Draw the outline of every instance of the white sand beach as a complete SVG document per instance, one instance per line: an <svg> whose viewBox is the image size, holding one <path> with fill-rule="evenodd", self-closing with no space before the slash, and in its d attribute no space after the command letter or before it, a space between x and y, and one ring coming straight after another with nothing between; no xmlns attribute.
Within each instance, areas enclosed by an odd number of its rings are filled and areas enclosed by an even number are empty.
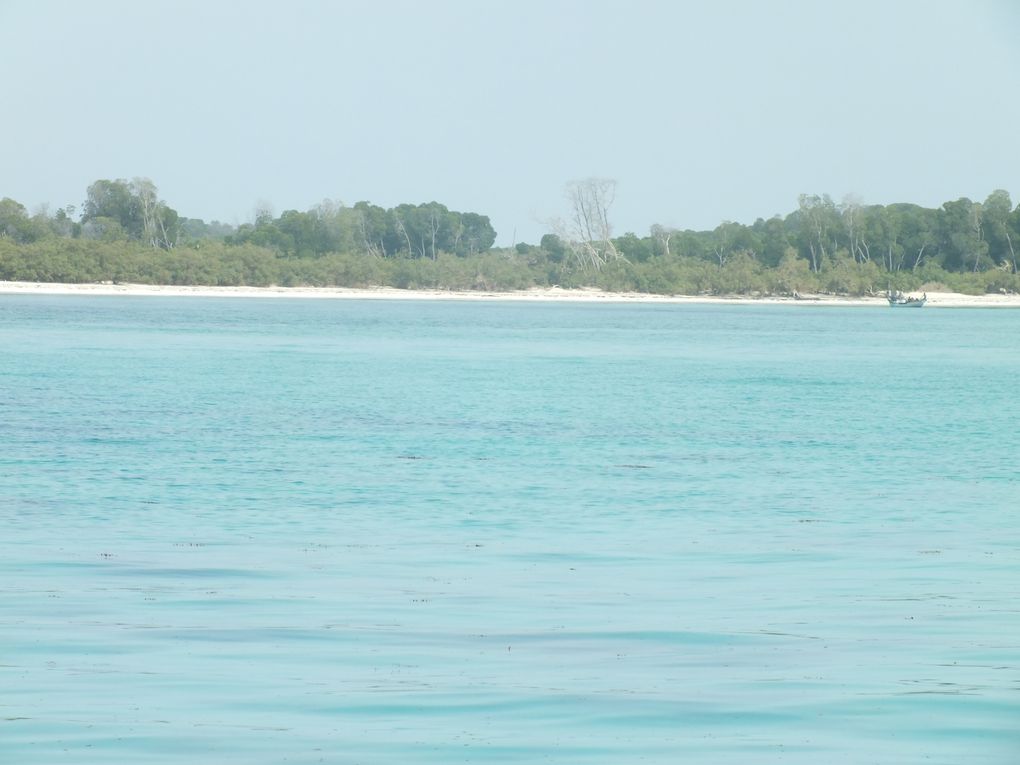
<svg viewBox="0 0 1020 765"><path fill-rule="evenodd" d="M0 294L197 297L352 299L403 300L451 300L640 303L781 304L786 305L867 306L884 307L888 304L884 296L868 297L846 297L827 295L802 295L797 299L789 297L713 296L695 296L605 292L597 289L564 289L556 287L502 292L472 291L414 290L385 287L363 288L309 287L239 287L183 286L97 283L78 284L0 281ZM1020 294L990 294L977 296L946 292L928 292L926 307L943 308L982 307L1020 308Z"/></svg>

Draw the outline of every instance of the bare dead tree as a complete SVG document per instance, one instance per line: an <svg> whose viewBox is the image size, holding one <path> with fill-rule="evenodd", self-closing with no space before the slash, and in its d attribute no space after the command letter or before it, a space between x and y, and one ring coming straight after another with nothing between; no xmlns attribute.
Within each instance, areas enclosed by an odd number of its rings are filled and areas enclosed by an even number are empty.
<svg viewBox="0 0 1020 765"><path fill-rule="evenodd" d="M663 226L655 223L650 230L651 235L662 245L664 255L668 257L670 254L670 241L672 237L676 232L676 229Z"/></svg>
<svg viewBox="0 0 1020 765"><path fill-rule="evenodd" d="M927 246L927 242L920 247L920 248L915 259L912 269L912 271L916 271L920 265L922 261L925 250Z"/></svg>
<svg viewBox="0 0 1020 765"><path fill-rule="evenodd" d="M436 210L434 207L430 208L429 227L431 238L431 254L433 262L437 259L436 246L436 239L440 228L441 222Z"/></svg>
<svg viewBox="0 0 1020 765"><path fill-rule="evenodd" d="M405 240L407 247L409 256L414 256L414 250L412 246L409 234L400 216L394 213L394 218L397 231Z"/></svg>
<svg viewBox="0 0 1020 765"><path fill-rule="evenodd" d="M272 203L264 199L261 199L256 202L254 210L254 223L257 225L268 223L274 219L275 213Z"/></svg>
<svg viewBox="0 0 1020 765"><path fill-rule="evenodd" d="M377 241L370 236L366 216L362 210L355 210L358 232L360 236L361 243L365 250L370 256L382 258L386 257L386 252L384 243L381 238Z"/></svg>
<svg viewBox="0 0 1020 765"><path fill-rule="evenodd" d="M969 222L974 238L979 245L984 245L984 250L987 250L987 244L984 240L983 230L982 226L983 220L982 207L980 203L973 203L970 208ZM974 254L974 265L973 272L976 273L979 266L982 247L976 246Z"/></svg>
<svg viewBox="0 0 1020 765"><path fill-rule="evenodd" d="M830 235L828 218L835 209L831 199L826 195L821 196L802 194L798 198L799 211L803 223L812 234L807 243L811 257L812 271L818 274L821 262L827 258L825 245Z"/></svg>
<svg viewBox="0 0 1020 765"><path fill-rule="evenodd" d="M854 260L863 263L870 260L870 252L860 232L860 221L862 206L861 199L853 195L846 195L839 209L847 234L850 253Z"/></svg>
<svg viewBox="0 0 1020 765"><path fill-rule="evenodd" d="M562 231L555 231L568 245L580 265L598 270L609 261L622 258L612 242L612 229L609 219L609 210L615 198L616 180L601 178L588 178L567 184L565 194L571 209L571 215L566 223L558 222Z"/></svg>
<svg viewBox="0 0 1020 765"><path fill-rule="evenodd" d="M134 178L131 184L131 190L135 195L141 205L143 228L142 236L153 248L171 249L175 243L171 241L165 223L164 215L165 205L158 197L158 190L154 183L146 178Z"/></svg>
<svg viewBox="0 0 1020 765"><path fill-rule="evenodd" d="M157 247L157 223L156 223L158 199L155 185L150 180L142 178L134 178L131 184L131 189L142 206L143 238L153 247Z"/></svg>

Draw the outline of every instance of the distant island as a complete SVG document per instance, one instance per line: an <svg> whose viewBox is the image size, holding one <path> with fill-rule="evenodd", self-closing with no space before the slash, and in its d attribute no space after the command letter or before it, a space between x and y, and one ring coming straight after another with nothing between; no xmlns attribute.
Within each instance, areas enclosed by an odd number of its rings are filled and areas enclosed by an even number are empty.
<svg viewBox="0 0 1020 765"><path fill-rule="evenodd" d="M1012 295L1020 292L1016 250L1020 247L1020 206L1014 208L1008 192L996 189L981 203L963 197L934 209L911 204L867 205L849 200L837 204L828 196L801 195L793 212L748 224L725 221L711 231L682 230L654 224L647 235L613 235L610 219L612 181L589 179L569 185L570 219L553 223L539 242L495 248L496 233L486 214L454 211L437 202L383 208L363 201L350 206L327 201L307 211L257 212L254 222L236 226L184 217L159 198L156 186L147 179L97 181L88 187L84 204L31 213L10 197L0 200L0 281L17 282L233 287L375 287L462 292L493 292L592 288L615 294L788 297L797 295L874 296L889 290Z"/></svg>

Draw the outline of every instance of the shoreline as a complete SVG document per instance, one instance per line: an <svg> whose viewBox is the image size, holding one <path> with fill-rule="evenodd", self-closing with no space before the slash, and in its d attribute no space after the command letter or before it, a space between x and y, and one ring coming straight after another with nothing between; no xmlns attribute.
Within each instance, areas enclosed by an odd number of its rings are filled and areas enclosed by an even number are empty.
<svg viewBox="0 0 1020 765"><path fill-rule="evenodd" d="M474 291L416 290L388 287L358 288L326 287L228 287L92 283L80 284L0 281L0 295L37 295L205 297L401 300L437 300L620 303L789 305L808 306L859 306L888 307L885 297L846 297L827 295L808 295L797 299L789 297L711 296L658 295L654 294L605 292L594 288L564 289L557 287L502 292ZM1020 294L989 294L977 296L946 292L929 292L926 307L961 308L1020 308Z"/></svg>

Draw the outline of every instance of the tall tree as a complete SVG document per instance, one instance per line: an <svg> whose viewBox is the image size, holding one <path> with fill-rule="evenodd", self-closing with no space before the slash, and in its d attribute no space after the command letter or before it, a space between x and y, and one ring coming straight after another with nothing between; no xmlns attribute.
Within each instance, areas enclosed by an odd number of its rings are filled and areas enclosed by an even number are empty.
<svg viewBox="0 0 1020 765"><path fill-rule="evenodd" d="M471 255L487 251L495 244L496 232L492 225L488 216L470 212L465 213L456 213L459 217L459 233L454 248L455 253L462 256Z"/></svg>
<svg viewBox="0 0 1020 765"><path fill-rule="evenodd" d="M129 189L138 201L138 205L141 209L142 225L142 239L152 246L169 250L176 244L179 226L179 217L176 211L168 207L158 196L158 190L153 182L146 178L134 178Z"/></svg>
<svg viewBox="0 0 1020 765"><path fill-rule="evenodd" d="M96 180L88 187L85 201L82 207L81 224L87 224L107 219L116 223L128 237L141 240L144 229L143 215L139 199L134 194L128 181L122 179L108 180Z"/></svg>
<svg viewBox="0 0 1020 765"><path fill-rule="evenodd" d="M0 238L7 238L19 243L27 243L35 241L44 235L47 227L44 223L29 217L26 208L21 204L10 198L0 199Z"/></svg>
<svg viewBox="0 0 1020 765"><path fill-rule="evenodd" d="M359 201L354 206L358 242L363 250L373 256L384 258L396 252L400 247L395 243L396 233L392 219L384 208L371 204L366 201Z"/></svg>
<svg viewBox="0 0 1020 765"><path fill-rule="evenodd" d="M801 194L798 199L799 241L809 254L812 270L817 273L828 256L835 252L837 232L840 226L839 215L831 198L826 194L821 196Z"/></svg>
<svg viewBox="0 0 1020 765"><path fill-rule="evenodd" d="M712 249L719 266L723 267L732 256L738 253L744 253L754 258L761 246L753 229L739 223L725 221L712 232Z"/></svg>
<svg viewBox="0 0 1020 765"><path fill-rule="evenodd" d="M944 266L951 270L965 270L976 272L983 267L987 268L992 264L988 256L988 243L984 239L982 226L983 220L981 205L965 197L954 201L944 203L940 212L940 224L942 239L942 248L945 254Z"/></svg>
<svg viewBox="0 0 1020 765"><path fill-rule="evenodd" d="M847 248L852 258L859 262L867 262L870 258L870 253L865 243L861 239L861 232L862 204L859 198L853 195L846 195L838 209L845 228L847 243Z"/></svg>
<svg viewBox="0 0 1020 765"><path fill-rule="evenodd" d="M671 240L676 233L674 228L657 224L653 224L650 229L650 233L657 246L657 254L669 257L671 253L670 250L670 244Z"/></svg>
<svg viewBox="0 0 1020 765"><path fill-rule="evenodd" d="M760 219L756 220L752 227L759 243L760 254L759 259L762 263L771 268L778 266L785 256L790 248L790 241L782 218L777 215L767 220Z"/></svg>
<svg viewBox="0 0 1020 765"><path fill-rule="evenodd" d="M991 193L982 206L984 230L989 249L989 255L995 264L1005 264L1013 273L1017 273L1017 249L1020 243L1016 241L1016 233L1013 228L1015 215L1009 193L1004 190L996 190Z"/></svg>
<svg viewBox="0 0 1020 765"><path fill-rule="evenodd" d="M108 233L118 227L130 239L144 241L154 247L169 249L176 244L179 225L179 215L158 198L158 190L151 180L144 178L136 178L131 182L122 179L112 180L99 180L88 186L86 199L82 209L81 224L92 224L101 232Z"/></svg>

